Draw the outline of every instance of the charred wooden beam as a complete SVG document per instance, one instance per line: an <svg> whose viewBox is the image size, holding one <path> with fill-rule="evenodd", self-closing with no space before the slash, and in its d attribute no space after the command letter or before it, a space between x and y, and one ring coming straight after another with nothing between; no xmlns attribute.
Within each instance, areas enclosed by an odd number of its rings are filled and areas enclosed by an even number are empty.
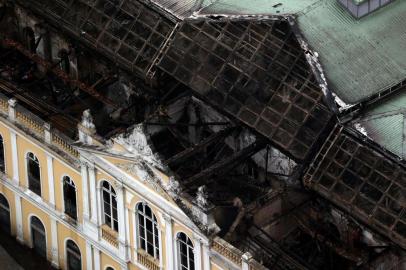
<svg viewBox="0 0 406 270"><path fill-rule="evenodd" d="M225 137L231 133L234 129L234 127L230 127L222 130L220 132L216 133L213 134L201 142L197 145L190 147L166 160L165 163L168 165L172 165L177 164L192 156L193 155L198 152L201 151L214 142L219 140Z"/></svg>
<svg viewBox="0 0 406 270"><path fill-rule="evenodd" d="M259 151L265 147L266 142L262 140L253 143L240 151L235 153L230 157L219 162L183 181L183 184L190 189L194 186L194 187L202 184L202 180L206 178L206 182L211 180L212 176L220 176L226 174L229 170L233 168L241 162Z"/></svg>
<svg viewBox="0 0 406 270"><path fill-rule="evenodd" d="M171 126L221 126L228 125L231 123L229 122L209 122L191 123L182 123L176 122L178 123L162 122L145 122L146 125Z"/></svg>
<svg viewBox="0 0 406 270"><path fill-rule="evenodd" d="M60 69L54 67L54 65L45 60L38 55L37 54L33 54L26 49L18 42L10 39L6 39L3 44L9 47L14 48L33 61L37 64L42 66L48 70L52 72L63 81L68 84L70 84L77 87L81 90L87 93L103 103L107 105L111 106L116 109L120 107L110 99L96 91L95 89L80 81L70 78L69 75L64 72Z"/></svg>

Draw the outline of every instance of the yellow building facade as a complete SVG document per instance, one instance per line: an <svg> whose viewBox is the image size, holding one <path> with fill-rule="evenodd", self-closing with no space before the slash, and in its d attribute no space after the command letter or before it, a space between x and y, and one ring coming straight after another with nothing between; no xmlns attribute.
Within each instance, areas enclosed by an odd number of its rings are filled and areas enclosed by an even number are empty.
<svg viewBox="0 0 406 270"><path fill-rule="evenodd" d="M138 127L134 128L133 138L117 137L108 146L100 144L86 126L86 120L78 125L81 142L72 142L18 104L16 100L0 96L0 133L2 141L4 173L2 173L0 183L0 196L2 216L8 216L9 220L2 219L2 227L7 229L20 242L34 249L49 260L54 267L62 269L92 269L96 270L127 269L189 269L205 270L214 269L262 269L255 261L219 238L210 239L202 226L195 224L192 217L200 216L202 221L207 220L206 225L210 227L210 217L186 200L171 195L171 186L174 180L153 164L157 161L147 152L128 151L128 141L138 137ZM180 205L185 205L194 211L186 214ZM144 168L141 164L148 164L149 168Z"/></svg>

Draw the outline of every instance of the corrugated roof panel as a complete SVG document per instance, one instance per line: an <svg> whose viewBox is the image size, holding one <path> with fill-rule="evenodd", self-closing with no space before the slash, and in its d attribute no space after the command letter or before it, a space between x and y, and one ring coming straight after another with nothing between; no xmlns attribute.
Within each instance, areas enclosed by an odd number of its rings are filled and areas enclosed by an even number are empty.
<svg viewBox="0 0 406 270"><path fill-rule="evenodd" d="M183 1L175 0L153 0L152 2L160 7L165 10L166 10L175 16L181 19L188 17L192 14L195 9L197 4L201 2L198 0L181 0Z"/></svg>
<svg viewBox="0 0 406 270"><path fill-rule="evenodd" d="M347 103L356 103L397 83L406 78L406 22L405 18L406 10L406 1L395 1L370 15L360 19L355 19L335 0L255 0L251 1L231 0L221 0L217 1L205 0L201 12L205 14L246 14L269 15L296 14L299 27L312 49L318 52L323 67L331 89L343 100Z"/></svg>
<svg viewBox="0 0 406 270"><path fill-rule="evenodd" d="M366 132L368 136L391 152L399 156L399 157L403 157L403 134L404 118L403 114L396 114L398 115L385 116L380 118L372 119L369 121L361 122L362 127L364 127Z"/></svg>

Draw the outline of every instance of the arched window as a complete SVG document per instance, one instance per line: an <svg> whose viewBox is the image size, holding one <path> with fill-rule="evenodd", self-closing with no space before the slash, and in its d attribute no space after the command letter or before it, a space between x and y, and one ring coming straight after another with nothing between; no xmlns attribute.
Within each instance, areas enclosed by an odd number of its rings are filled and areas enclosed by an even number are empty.
<svg viewBox="0 0 406 270"><path fill-rule="evenodd" d="M40 167L38 158L32 153L30 153L32 152L28 153L26 157L27 161L28 185L29 189L38 195L41 196L41 186L40 171Z"/></svg>
<svg viewBox="0 0 406 270"><path fill-rule="evenodd" d="M70 177L64 175L63 180L63 185L64 205L65 209L64 213L70 217L71 218L75 220L77 219L77 213L76 192L76 187L74 183Z"/></svg>
<svg viewBox="0 0 406 270"><path fill-rule="evenodd" d="M114 270L114 268L110 267L108 267L104 270Z"/></svg>
<svg viewBox="0 0 406 270"><path fill-rule="evenodd" d="M0 230L9 234L11 233L10 218L10 213L9 204L6 198L1 194L0 195Z"/></svg>
<svg viewBox="0 0 406 270"><path fill-rule="evenodd" d="M5 161L4 144L3 138L0 134L0 171L4 173L5 171Z"/></svg>
<svg viewBox="0 0 406 270"><path fill-rule="evenodd" d="M68 240L66 243L66 254L67 266L67 270L80 270L82 269L81 262L81 254L80 250L76 244L71 240Z"/></svg>
<svg viewBox="0 0 406 270"><path fill-rule="evenodd" d="M45 258L46 258L46 242L45 229L42 223L37 217L33 216L31 218L31 233L33 248L36 253Z"/></svg>
<svg viewBox="0 0 406 270"><path fill-rule="evenodd" d="M194 247L192 242L186 234L182 232L179 232L176 239L177 244L178 262L178 270L193 270L195 269L194 258Z"/></svg>
<svg viewBox="0 0 406 270"><path fill-rule="evenodd" d="M28 50L32 53L36 53L36 47L35 34L31 27L25 27L23 31L25 45Z"/></svg>
<svg viewBox="0 0 406 270"><path fill-rule="evenodd" d="M138 237L139 247L155 258L159 260L159 244L158 225L157 220L150 207L144 203L139 203L137 207L138 223Z"/></svg>
<svg viewBox="0 0 406 270"><path fill-rule="evenodd" d="M118 232L118 221L117 206L116 193L112 186L106 181L103 181L102 186L103 209L103 223L107 225L114 230Z"/></svg>

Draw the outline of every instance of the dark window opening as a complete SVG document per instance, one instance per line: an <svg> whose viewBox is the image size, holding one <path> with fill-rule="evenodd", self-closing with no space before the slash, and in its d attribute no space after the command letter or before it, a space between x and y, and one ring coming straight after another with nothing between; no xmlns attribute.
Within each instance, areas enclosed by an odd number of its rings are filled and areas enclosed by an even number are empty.
<svg viewBox="0 0 406 270"><path fill-rule="evenodd" d="M32 243L34 251L39 255L44 258L46 258L47 251L46 250L46 244L45 229L41 221L36 217L31 217L31 231Z"/></svg>
<svg viewBox="0 0 406 270"><path fill-rule="evenodd" d="M70 177L66 176L64 177L63 178L63 190L64 196L65 214L69 216L71 218L75 220L77 220L77 213L76 192L76 188L74 183Z"/></svg>
<svg viewBox="0 0 406 270"><path fill-rule="evenodd" d="M67 262L67 269L70 270L80 270L82 269L81 262L81 255L80 251L78 247L73 241L69 240L68 240L66 244Z"/></svg>
<svg viewBox="0 0 406 270"><path fill-rule="evenodd" d="M5 173L5 160L4 147L4 143L3 138L0 134L0 171L4 173Z"/></svg>
<svg viewBox="0 0 406 270"><path fill-rule="evenodd" d="M38 158L32 153L28 153L27 156L27 163L28 183L28 188L39 196L41 196L41 188L40 171L40 167Z"/></svg>
<svg viewBox="0 0 406 270"><path fill-rule="evenodd" d="M0 195L0 231L5 232L8 234L12 233L11 232L10 213L9 204L6 198L1 194Z"/></svg>

